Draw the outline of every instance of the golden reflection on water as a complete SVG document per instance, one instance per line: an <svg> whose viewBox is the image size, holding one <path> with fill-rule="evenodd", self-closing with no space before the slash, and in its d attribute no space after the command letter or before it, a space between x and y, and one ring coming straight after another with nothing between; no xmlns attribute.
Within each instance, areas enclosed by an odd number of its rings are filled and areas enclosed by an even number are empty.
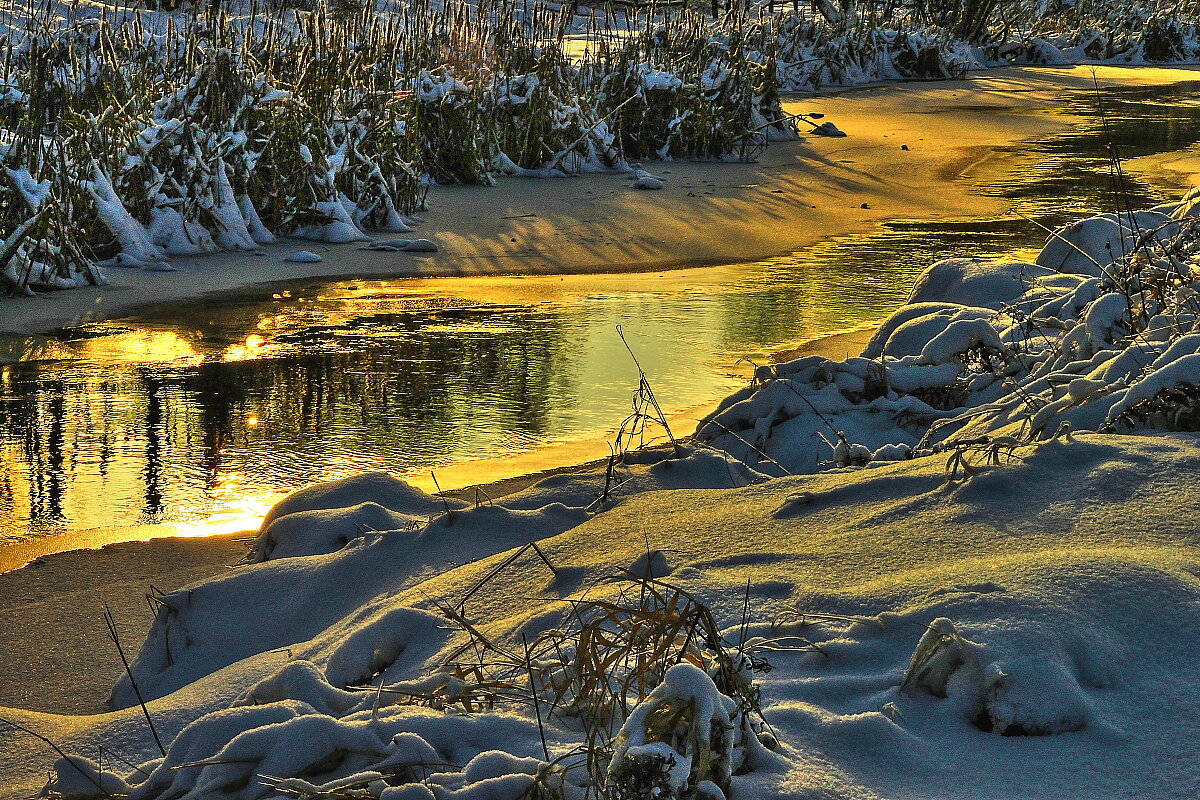
<svg viewBox="0 0 1200 800"><path fill-rule="evenodd" d="M248 479L245 474L234 472L223 476L219 483L210 490L208 506L196 509L197 517L169 524L173 535L192 537L256 531L267 512L286 492L263 490L247 485Z"/></svg>
<svg viewBox="0 0 1200 800"><path fill-rule="evenodd" d="M199 334L187 333L170 330L138 328L115 336L100 336L71 343L75 358L117 363L146 364L174 362L180 365L199 363L203 358L196 346Z"/></svg>

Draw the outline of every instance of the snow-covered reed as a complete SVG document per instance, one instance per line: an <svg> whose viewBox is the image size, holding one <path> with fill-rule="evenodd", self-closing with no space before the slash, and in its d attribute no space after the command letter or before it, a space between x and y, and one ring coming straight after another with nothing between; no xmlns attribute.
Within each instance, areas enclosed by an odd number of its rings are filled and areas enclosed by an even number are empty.
<svg viewBox="0 0 1200 800"><path fill-rule="evenodd" d="M744 21L730 17L714 22L688 10L627 16L628 35L610 41L592 30L600 45L579 56L565 54L571 11L505 1L437 3L416 0L390 12L320 5L309 11L277 9L232 17L215 4L182 16L87 12L50 3L7 34L9 46L0 69L0 159L3 163L0 273L9 292L103 281L95 265L166 269L167 256L225 249L252 250L281 233L338 242L363 239L365 229L403 230L431 182L491 183L496 173L544 176L627 168L626 160L647 157L733 158L769 134L792 131L778 105L770 66L736 43Z"/></svg>
<svg viewBox="0 0 1200 800"><path fill-rule="evenodd" d="M1193 63L1200 59L1200 30L1195 2L1176 3L1159 0L1089 0L1067 3L1019 0L856 4L819 0L813 4L817 13L788 8L755 15L747 37L776 64L778 85L784 89L806 91L883 80L952 78L974 69L1003 65L1106 63L1126 64Z"/></svg>
<svg viewBox="0 0 1200 800"><path fill-rule="evenodd" d="M170 13L42 1L44 5L0 20L4 52L0 67L0 284L8 293L104 282L104 265L169 270L168 256L224 249L250 250L282 233L338 242L364 239L368 228L403 231L431 182L491 183L498 174L545 177L627 168L635 160L658 158L751 158L768 139L795 136L777 92L886 79L948 77L1000 63L1174 62L1200 59L1194 4L1092 0L1064 6L983 0L948 4L815 4L816 12L731 2L713 18L685 4L602 11L511 0L410 0L378 9L361 4L208 4Z"/></svg>

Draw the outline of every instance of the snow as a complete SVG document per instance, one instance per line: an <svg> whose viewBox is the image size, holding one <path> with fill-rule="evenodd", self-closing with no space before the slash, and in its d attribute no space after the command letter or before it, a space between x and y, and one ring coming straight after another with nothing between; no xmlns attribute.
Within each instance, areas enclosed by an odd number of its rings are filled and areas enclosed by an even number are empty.
<svg viewBox="0 0 1200 800"><path fill-rule="evenodd" d="M641 555L628 567L627 572L632 576L638 578L648 578L659 579L667 577L674 571L665 553L655 549Z"/></svg>
<svg viewBox="0 0 1200 800"><path fill-rule="evenodd" d="M329 221L318 225L302 226L293 232L293 236L329 243L369 242L373 239L356 225L346 207L347 203L339 199L314 203L312 208L314 212L325 216Z"/></svg>
<svg viewBox="0 0 1200 800"><path fill-rule="evenodd" d="M815 126L810 132L813 135L837 138L841 138L847 136L845 132L841 130L831 121L825 121Z"/></svg>
<svg viewBox="0 0 1200 800"><path fill-rule="evenodd" d="M97 164L92 165L92 182L86 187L93 199L97 213L103 223L121 245L122 253L130 260L147 265L159 262L164 258L165 252L152 241L145 229L131 216L117 196L110 181Z"/></svg>
<svg viewBox="0 0 1200 800"><path fill-rule="evenodd" d="M677 76L669 72L657 69L648 64L640 66L638 77L642 91L674 91L682 87L683 81Z"/></svg>
<svg viewBox="0 0 1200 800"><path fill-rule="evenodd" d="M1143 211L1132 214L1102 214L1061 227L1052 233L1046 246L1038 256L1037 263L1063 273L1076 273L1100 277L1106 274L1113 264L1137 250L1137 241L1144 232L1153 232L1161 238L1169 238L1176 233L1178 227L1168 215L1153 211Z"/></svg>
<svg viewBox="0 0 1200 800"><path fill-rule="evenodd" d="M523 701L534 684L549 685L571 665L524 661L526 672L490 688L518 700L481 701L472 647L487 647L478 668L572 622L571 608L669 584L706 603L737 659L735 679L753 683L763 720L718 687L719 659L690 650L618 718L604 777L612 788L662 766L659 798L972 798L1195 795L1200 789L1194 721L1200 706L1200 645L1193 634L1200 596L1199 451L1200 349L1196 302L1196 235L1179 221L1194 197L1170 210L1093 217L1053 232L1035 263L957 258L932 265L858 358L809 357L766 368L699 425L695 439L624 456L615 469L550 477L516 494L474 505L425 493L381 472L305 488L280 502L265 518L244 566L162 597L147 641L113 692L110 714L72 719L7 710L2 715L52 734L71 753L94 753L97 742L121 751L124 762L48 757L39 743L0 725L14 794L28 794L33 772L53 768L51 790L68 797L127 792L133 799L345 795L384 800L586 796L593 774L564 765L583 743L584 716ZM186 219L160 207L161 227L131 228L99 174L90 191L126 257L151 265L190 236ZM362 236L344 202L330 200L329 223L300 232L317 239ZM229 190L217 195L245 224L225 246L253 246L252 213ZM139 691L165 737L167 755L157 754L135 704ZM426 87L432 97L458 91L443 80ZM403 251L420 239L376 243ZM772 670L746 668L751 657L769 661Z"/></svg>
<svg viewBox="0 0 1200 800"><path fill-rule="evenodd" d="M1196 434L1092 435L1022 446L1012 463L979 467L971 481L947 483L944 456L767 481L744 487L639 491L557 535L538 540L560 575L539 574L533 561L501 571L466 605L472 622L499 643L552 626L562 612L554 597L613 596L604 578L651 547L670 547L676 583L704 600L736 641L747 578L751 615L744 646L770 660L772 671L755 674L774 753L735 723L733 701L716 691L709 673L683 662L623 721L611 772L626 759L671 759L672 785L694 785L695 749L713 729L734 731L713 750L707 797L829 798L1187 796L1198 790L1192 720L1200 708L1200 647L1191 633L1200 591L1200 545L1192 521L1200 508L1193 486L1200 471ZM370 689L381 682L394 691L441 691L449 710L455 707L451 676L437 667L461 638L442 618L439 603L458 601L510 555L499 542L495 554L410 584L358 571L355 580L375 582L347 614L281 649L276 642L227 666L210 680L149 703L169 739L167 758L158 759L133 707L57 729L71 749L101 739L119 748L143 773L109 764L107 780L131 783L133 797L256 796L277 780L307 781L310 787L363 786L369 797L519 797L544 764L536 716L528 706L464 714L400 702L400 695ZM286 600L302 615L317 614L349 585L327 555L291 557L234 571L250 584L271 564L304 566ZM231 634L246 616L270 616L270 584L240 597L244 616L201 585L192 588L186 626L199 648L219 631L201 617L220 619ZM658 708L693 707L693 730L673 743L644 738ZM542 718L552 757L568 753L578 735L568 718ZM5 747L41 758L30 742L4 732ZM779 637L802 637L821 648L786 648ZM569 772L558 777L569 790L583 779ZM414 544L405 556L421 559L425 547ZM562 480L541 493L562 493ZM482 546L467 534L464 547Z"/></svg>
<svg viewBox="0 0 1200 800"><path fill-rule="evenodd" d="M292 263L319 263L325 261L321 255L308 250L299 250L293 252L285 257L284 261Z"/></svg>
<svg viewBox="0 0 1200 800"><path fill-rule="evenodd" d="M16 170L6 169L7 174L31 210L37 211L49 196L51 185L49 181L37 182L25 167Z"/></svg>
<svg viewBox="0 0 1200 800"><path fill-rule="evenodd" d="M907 305L928 302L938 302L982 306L997 310L1023 296L1035 281L1041 286L1053 289L1074 288L1082 279L1072 275L1063 275L1052 268L1011 260L977 257L948 259L935 263L919 276L907 300Z"/></svg>
<svg viewBox="0 0 1200 800"><path fill-rule="evenodd" d="M396 252L410 252L433 253L439 252L438 246L429 239L394 239L390 240L377 240L367 245L362 249Z"/></svg>
<svg viewBox="0 0 1200 800"><path fill-rule="evenodd" d="M100 765L96 762L80 756L63 756L54 763L53 770L56 777L50 782L47 789L65 797L86 798L99 798L128 794L130 790L129 785L113 773L103 771Z"/></svg>

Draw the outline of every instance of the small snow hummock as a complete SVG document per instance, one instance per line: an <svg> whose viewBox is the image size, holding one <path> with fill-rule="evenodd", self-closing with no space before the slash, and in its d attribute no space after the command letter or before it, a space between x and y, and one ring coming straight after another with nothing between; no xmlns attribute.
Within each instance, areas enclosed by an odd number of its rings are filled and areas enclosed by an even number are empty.
<svg viewBox="0 0 1200 800"><path fill-rule="evenodd" d="M127 782L114 773L100 769L100 765L90 759L79 756L65 756L58 759L53 766L53 777L44 790L60 797L81 800L94 798L97 800L130 794L131 788Z"/></svg>
<svg viewBox="0 0 1200 800"><path fill-rule="evenodd" d="M287 256L282 260L291 263L320 263L324 261L323 256L314 252L307 250L297 250Z"/></svg>
<svg viewBox="0 0 1200 800"><path fill-rule="evenodd" d="M627 572L636 579L658 579L670 576L673 570L665 554L659 550L654 550L641 555L628 567Z"/></svg>

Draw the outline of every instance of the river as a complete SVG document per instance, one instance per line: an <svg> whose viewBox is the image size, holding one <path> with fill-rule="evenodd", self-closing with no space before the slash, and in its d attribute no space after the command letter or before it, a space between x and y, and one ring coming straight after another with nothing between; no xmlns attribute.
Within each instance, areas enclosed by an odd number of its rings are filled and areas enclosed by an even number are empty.
<svg viewBox="0 0 1200 800"><path fill-rule="evenodd" d="M203 533L243 528L285 491L373 468L419 477L471 461L490 464L474 481L506 478L496 460L610 434L627 414L640 376L626 345L636 356L661 404L686 428L689 409L699 408L743 384L753 365L799 341L876 323L903 302L916 274L940 258L963 255L1033 256L1049 226L1115 206L1118 189L1138 208L1166 201L1175 191L1134 176L1115 187L1108 145L1124 158L1185 150L1200 143L1200 108L1194 83L1170 88L1106 90L1102 111L1092 93L1066 93L1061 100L1078 120L1070 131L993 155L981 169L980 191L1010 201L1013 211L998 218L890 222L871 233L835 238L799 253L758 262L642 274L330 281L271 287L208 301L146 309L137 316L64 331L18 361L0 366L0 570L7 567L4 550L38 540L41 552L71 548L101 529L108 541L137 526L168 525L173 533Z"/></svg>

